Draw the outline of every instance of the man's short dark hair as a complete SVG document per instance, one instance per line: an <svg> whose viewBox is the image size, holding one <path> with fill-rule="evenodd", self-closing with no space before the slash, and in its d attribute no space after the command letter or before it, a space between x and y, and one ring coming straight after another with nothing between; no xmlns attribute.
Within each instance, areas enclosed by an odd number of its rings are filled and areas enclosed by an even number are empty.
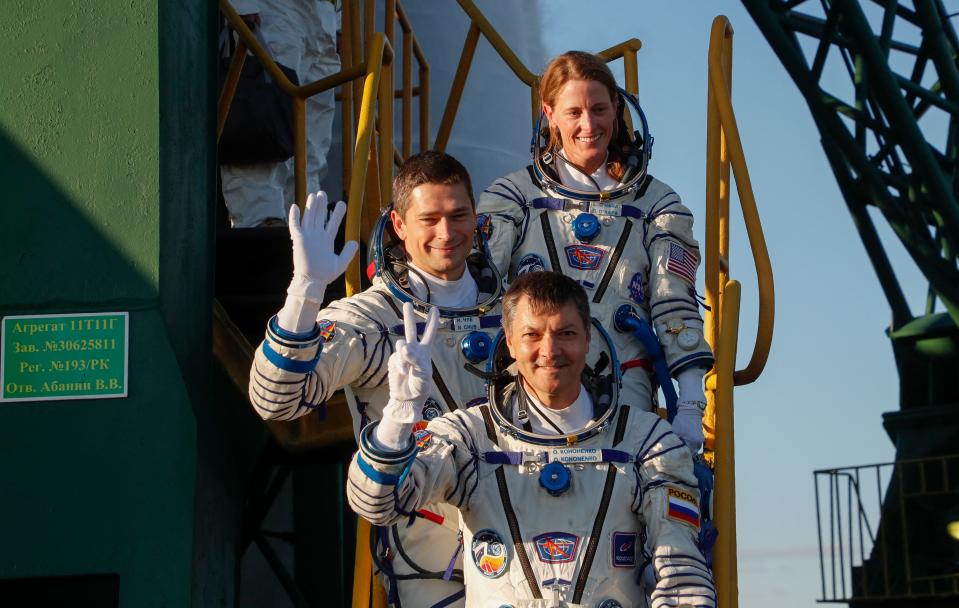
<svg viewBox="0 0 959 608"><path fill-rule="evenodd" d="M502 324L507 335L511 332L511 326L519 300L524 296L528 298L534 314L547 314L554 313L569 302L573 303L582 320L585 329L588 333L591 327L588 297L581 285L571 278L561 273L549 271L536 271L525 273L512 281L502 300Z"/></svg>
<svg viewBox="0 0 959 608"><path fill-rule="evenodd" d="M405 218L405 214L409 207L412 191L417 187L424 184L435 184L448 185L463 184L474 210L475 204L470 177L465 167L451 155L435 150L428 150L410 156L400 167L393 181L393 197L394 209L401 218Z"/></svg>

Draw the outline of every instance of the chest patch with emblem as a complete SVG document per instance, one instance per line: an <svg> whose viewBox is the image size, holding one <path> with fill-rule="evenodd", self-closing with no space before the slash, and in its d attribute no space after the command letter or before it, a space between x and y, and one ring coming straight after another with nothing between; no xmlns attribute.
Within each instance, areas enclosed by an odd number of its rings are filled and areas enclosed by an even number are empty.
<svg viewBox="0 0 959 608"><path fill-rule="evenodd" d="M424 405L422 414L423 420L430 421L442 414L442 409L437 401L433 398L429 397Z"/></svg>
<svg viewBox="0 0 959 608"><path fill-rule="evenodd" d="M572 268L583 270L596 270L600 265L605 255L606 251L599 247L588 245L568 245L564 249L568 265Z"/></svg>
<svg viewBox="0 0 959 608"><path fill-rule="evenodd" d="M325 344L334 338L336 326L335 322L327 319L323 319L318 322L319 337Z"/></svg>
<svg viewBox="0 0 959 608"><path fill-rule="evenodd" d="M493 231L493 226L491 216L487 214L479 214L477 217L477 231L484 236L487 241L492 237Z"/></svg>
<svg viewBox="0 0 959 608"><path fill-rule="evenodd" d="M637 534L634 532L613 532L611 543L611 561L613 567L622 568L634 567L636 563L636 544Z"/></svg>
<svg viewBox="0 0 959 608"><path fill-rule="evenodd" d="M474 564L483 576L490 578L495 578L499 576L506 570L508 559L506 546L499 534L495 531L490 529L484 529L477 532L473 537L471 545L471 553Z"/></svg>
<svg viewBox="0 0 959 608"><path fill-rule="evenodd" d="M420 449L424 449L430 445L433 436L432 432L431 432L426 429L421 429L414 432L414 439L416 446Z"/></svg>
<svg viewBox="0 0 959 608"><path fill-rule="evenodd" d="M517 277L527 273L541 271L545 270L545 263L542 257L536 254L526 254L520 261L517 268Z"/></svg>
<svg viewBox="0 0 959 608"><path fill-rule="evenodd" d="M574 561L579 545L581 539L577 536L569 533L561 532L550 532L534 537L533 540L539 560L545 563L566 563Z"/></svg>

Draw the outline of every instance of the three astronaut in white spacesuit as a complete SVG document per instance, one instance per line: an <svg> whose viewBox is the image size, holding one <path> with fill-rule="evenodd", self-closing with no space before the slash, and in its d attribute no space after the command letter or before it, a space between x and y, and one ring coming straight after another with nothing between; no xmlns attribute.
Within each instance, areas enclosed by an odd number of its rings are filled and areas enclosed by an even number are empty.
<svg viewBox="0 0 959 608"><path fill-rule="evenodd" d="M407 308L406 336L389 360L390 399L381 422L365 426L349 472L347 496L356 513L379 526L402 521L420 507L443 500L460 509L467 607L616 607L647 606L647 593L654 608L670 606L716 606L711 574L696 543L700 517L699 496L688 449L659 416L618 402L619 369L615 350L599 323L590 320L586 293L574 280L555 272L523 274L512 283L503 301L504 339L497 341L488 372L488 402L434 418L425 429L414 431L413 423L429 392L431 350L437 341L433 312L421 334L415 325L412 308ZM642 590L639 573L648 564L655 571L655 588ZM596 361L586 364L591 340L605 343Z"/></svg>
<svg viewBox="0 0 959 608"><path fill-rule="evenodd" d="M372 245L377 271L371 287L361 293L333 302L321 311L326 286L341 274L358 247L348 242L337 256L332 244L346 207L341 201L327 217L326 194L310 195L301 223L297 206L291 209L290 228L293 241L294 274L283 309L269 323L265 339L256 352L248 388L255 410L265 419L290 420L321 407L334 391L345 387L356 434L370 422L380 419L388 398L387 363L403 333L402 303L411 301L420 312L431 306L440 311L431 375L427 380L425 401L417 419L424 421L485 399L485 381L463 367L485 361L500 325L499 306L502 280L489 261L483 242L478 241L469 174L458 161L444 153L429 151L408 158L393 181L395 206L377 225ZM393 603L408 607L461 606L463 591L457 515L452 507L433 507L423 504L414 520L376 531L377 551L374 555Z"/></svg>

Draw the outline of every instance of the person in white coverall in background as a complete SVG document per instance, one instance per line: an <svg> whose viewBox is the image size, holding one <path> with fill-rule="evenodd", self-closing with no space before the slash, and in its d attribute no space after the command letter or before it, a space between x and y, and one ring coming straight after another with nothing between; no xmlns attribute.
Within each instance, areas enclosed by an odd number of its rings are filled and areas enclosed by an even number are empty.
<svg viewBox="0 0 959 608"><path fill-rule="evenodd" d="M341 201L327 218L326 194L310 195L301 223L297 206L291 209L290 230L293 241L294 274L283 309L269 322L264 342L256 351L250 376L249 395L256 412L265 419L288 420L319 410L334 391L345 387L356 434L368 423L380 418L388 399L387 362L403 332L402 304L413 302L422 317L431 305L442 312L432 377L426 379L426 403L418 414L423 421L483 399L485 382L463 366L485 361L500 323L499 304L502 282L477 238L475 211L469 175L460 163L445 153L429 151L411 156L399 169L393 184L395 205L378 223L373 245L377 274L369 289L321 308L326 286L341 274L358 247L352 241L336 256L332 245L346 206ZM456 511L450 507L419 506L415 518L395 526L374 530L375 559L394 606L419 608L463 605L462 565Z"/></svg>
<svg viewBox="0 0 959 608"><path fill-rule="evenodd" d="M679 394L673 429L696 454L703 445L702 414L706 404L702 383L703 374L713 365L713 355L704 338L695 287L696 270L700 261L699 246L692 233L693 216L670 187L646 173L652 141L639 105L618 88L604 59L585 52L571 51L552 59L539 80L546 148L540 148L541 133L536 132L533 165L494 181L481 195L477 206L481 224L487 232L494 261L509 279L536 270L553 270L574 278L587 290L593 315L609 328L622 362L623 382L622 403L648 410L652 409L654 378L672 394L672 378L678 382ZM646 344L617 324L617 312L638 319L656 329ZM623 118L632 105L635 133L630 132ZM661 358L650 350L662 351Z"/></svg>
<svg viewBox="0 0 959 608"><path fill-rule="evenodd" d="M378 526L401 521L422 505L444 500L460 510L467 607L593 607L606 608L698 606L716 607L713 578L696 543L700 520L699 496L688 449L660 416L617 402L619 377L615 350L599 323L590 321L586 292L572 279L555 272L534 272L515 279L502 301L506 353L496 346L489 369L489 402L435 417L424 430L412 432L428 394L437 315L431 311L425 331L418 338L412 308L405 308L406 337L388 361L390 397L381 420L364 428L348 474L347 496L354 511ZM590 366L586 362L591 340L605 342L607 350ZM644 589L640 583L645 568L652 569L653 587Z"/></svg>
<svg viewBox="0 0 959 608"><path fill-rule="evenodd" d="M332 0L232 0L233 7L252 28L258 28L274 60L294 70L301 84L315 81L340 71L340 62L336 42L339 15ZM239 228L285 224L286 213L294 201L294 173L292 158L285 162L236 165L220 165L222 189L232 227ZM307 152L307 192L318 191L327 172L328 163L326 157L330 147L335 108L334 91L329 90L307 98L306 106Z"/></svg>

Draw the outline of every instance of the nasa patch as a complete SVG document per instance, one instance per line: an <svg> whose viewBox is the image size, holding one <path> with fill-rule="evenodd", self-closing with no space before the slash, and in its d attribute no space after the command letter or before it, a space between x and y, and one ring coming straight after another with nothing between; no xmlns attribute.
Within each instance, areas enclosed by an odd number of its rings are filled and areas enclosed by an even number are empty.
<svg viewBox="0 0 959 608"><path fill-rule="evenodd" d="M636 544L637 534L633 532L613 532L611 543L612 566L619 568L627 568L634 567L636 563Z"/></svg>
<svg viewBox="0 0 959 608"><path fill-rule="evenodd" d="M588 245L569 245L565 247L565 252L568 265L572 268L583 270L594 270L599 267L605 255L606 251L599 247Z"/></svg>
<svg viewBox="0 0 959 608"><path fill-rule="evenodd" d="M335 322L327 319L323 319L317 322L320 340L326 343L334 338L336 326Z"/></svg>
<svg viewBox="0 0 959 608"><path fill-rule="evenodd" d="M489 529L483 529L474 534L471 544L471 553L474 564L483 576L490 578L497 578L505 571L508 564L507 549L500 536L496 531Z"/></svg>
<svg viewBox="0 0 959 608"><path fill-rule="evenodd" d="M442 414L442 410L438 402L433 397L429 397L424 405L422 413L422 419L426 421L432 420Z"/></svg>
<svg viewBox="0 0 959 608"><path fill-rule="evenodd" d="M561 532L550 532L534 537L533 541L540 561L553 564L572 562L575 558L580 540L578 536L572 534Z"/></svg>
<svg viewBox="0 0 959 608"><path fill-rule="evenodd" d="M536 254L527 254L521 259L517 268L517 276L518 276L531 272L545 271L545 263L542 257Z"/></svg>
<svg viewBox="0 0 959 608"><path fill-rule="evenodd" d="M493 226L491 216L487 214L479 214L477 217L477 224L476 228L479 233L482 234L487 241L491 239L493 232Z"/></svg>
<svg viewBox="0 0 959 608"><path fill-rule="evenodd" d="M628 287L628 291L632 300L638 304L644 304L644 290L642 273L637 272L633 276Z"/></svg>

